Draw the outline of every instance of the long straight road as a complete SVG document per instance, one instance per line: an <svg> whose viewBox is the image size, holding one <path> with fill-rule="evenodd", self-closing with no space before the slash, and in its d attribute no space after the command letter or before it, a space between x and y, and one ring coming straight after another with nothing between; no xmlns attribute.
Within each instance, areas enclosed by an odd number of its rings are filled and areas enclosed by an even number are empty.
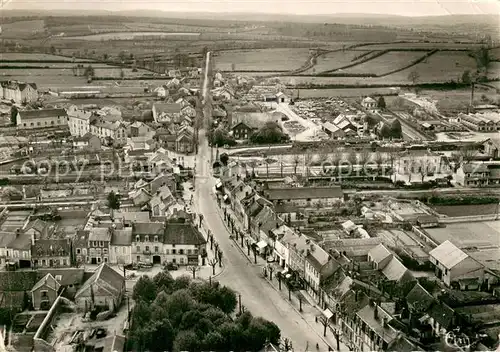
<svg viewBox="0 0 500 352"><path fill-rule="evenodd" d="M262 268L249 262L242 252L237 248L235 243L229 238L230 235L220 215L217 201L214 193L216 181L211 174L211 160L212 152L209 146L204 129L200 129L198 133L198 152L196 157L194 207L196 213L203 214L205 225L214 235L223 253L224 272L216 279L222 284L232 288L241 295L242 305L256 316L260 316L278 325L281 330L282 337L292 340L294 351L311 351L317 342L320 346L320 351L327 351L325 343L320 334L309 325L297 311L292 308L289 304L262 276ZM202 93L204 104L210 104L209 68L210 52L206 53L205 72ZM205 116L201 126L207 126L210 116Z"/></svg>
<svg viewBox="0 0 500 352"><path fill-rule="evenodd" d="M231 239L229 234L219 214L217 202L214 193L215 180L210 173L210 149L206 140L204 131L200 130L199 140L200 144L197 160L195 186L195 211L204 215L204 221L214 235L223 251L225 270L218 278L222 285L226 285L237 291L242 297L242 304L256 316L261 316L277 324L281 330L282 336L291 339L295 351L305 351L307 345L311 351L316 343L320 344L322 351L326 350L321 336L304 321L301 315L291 308L288 302L283 299L277 291L273 288L262 278L261 267L250 264Z"/></svg>

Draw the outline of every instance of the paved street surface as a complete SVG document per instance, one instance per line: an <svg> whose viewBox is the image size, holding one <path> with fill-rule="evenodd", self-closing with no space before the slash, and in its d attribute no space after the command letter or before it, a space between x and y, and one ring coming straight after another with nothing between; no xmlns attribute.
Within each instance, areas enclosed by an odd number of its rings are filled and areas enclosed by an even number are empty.
<svg viewBox="0 0 500 352"><path fill-rule="evenodd" d="M229 233L219 214L219 210L214 193L215 180L210 176L210 149L205 137L204 131L200 131L199 139L200 143L199 154L197 158L194 205L195 211L203 214L205 224L211 231L218 242L223 252L224 271L217 279L223 284L235 289L242 297L242 304L254 314L274 322L279 326L282 332L282 336L291 339L295 351L315 350L318 342L321 351L328 351L327 343L322 337L322 327L319 323L316 329L310 326L310 321L306 321L300 313L293 309L289 302L283 298L281 294L263 278L262 267L266 264L261 260L259 265L253 265L229 237ZM312 321L314 324L314 317L311 317ZM331 347L336 346L331 342Z"/></svg>

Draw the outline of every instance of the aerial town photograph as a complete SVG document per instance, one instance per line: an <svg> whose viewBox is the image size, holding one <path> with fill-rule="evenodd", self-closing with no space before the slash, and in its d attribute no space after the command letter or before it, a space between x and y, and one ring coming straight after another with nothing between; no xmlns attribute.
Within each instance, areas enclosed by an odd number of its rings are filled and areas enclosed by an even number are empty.
<svg viewBox="0 0 500 352"><path fill-rule="evenodd" d="M424 351L467 352L500 350L500 3L489 0L386 0L214 1L207 0L159 1L4 0L0 12L0 352L315 352L401 352Z"/></svg>

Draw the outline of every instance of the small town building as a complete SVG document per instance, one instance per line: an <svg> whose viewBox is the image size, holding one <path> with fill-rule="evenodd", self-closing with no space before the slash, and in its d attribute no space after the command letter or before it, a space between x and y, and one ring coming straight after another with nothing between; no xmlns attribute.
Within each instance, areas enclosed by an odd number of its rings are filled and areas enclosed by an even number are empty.
<svg viewBox="0 0 500 352"><path fill-rule="evenodd" d="M38 92L36 83L28 83L16 81L2 81L0 84L0 99L8 100L13 101L18 104L22 104L29 103L37 101L38 97Z"/></svg>
<svg viewBox="0 0 500 352"><path fill-rule="evenodd" d="M98 307L104 308L110 311L116 311L120 306L125 293L125 278L107 264L103 263L98 267L94 273L82 286L75 295L75 301L78 307L84 311L88 311Z"/></svg>
<svg viewBox="0 0 500 352"><path fill-rule="evenodd" d="M59 293L61 286L57 280L50 274L47 274L35 284L35 286L31 289L32 303L35 310L49 310L55 301Z"/></svg>
<svg viewBox="0 0 500 352"><path fill-rule="evenodd" d="M101 140L96 136L89 132L83 136L78 136L73 139L73 147L77 149L85 149L95 151L97 151L101 149Z"/></svg>
<svg viewBox="0 0 500 352"><path fill-rule="evenodd" d="M378 111L377 110L377 101L374 99L370 97L365 97L362 101L361 103L362 107L369 111L374 112Z"/></svg>
<svg viewBox="0 0 500 352"><path fill-rule="evenodd" d="M32 258L34 266L38 268L45 267L71 267L71 243L69 239L65 238L49 238L47 239L34 239L32 251Z"/></svg>
<svg viewBox="0 0 500 352"><path fill-rule="evenodd" d="M18 129L36 129L52 127L64 127L68 125L68 115L64 109L41 109L39 110L24 110L18 111L17 116L17 121L16 121Z"/></svg>
<svg viewBox="0 0 500 352"><path fill-rule="evenodd" d="M484 280L485 274L485 269L483 265L468 255L448 240L433 249L429 254L431 262L435 268L435 275L449 287L459 288L465 290L471 290L478 289Z"/></svg>

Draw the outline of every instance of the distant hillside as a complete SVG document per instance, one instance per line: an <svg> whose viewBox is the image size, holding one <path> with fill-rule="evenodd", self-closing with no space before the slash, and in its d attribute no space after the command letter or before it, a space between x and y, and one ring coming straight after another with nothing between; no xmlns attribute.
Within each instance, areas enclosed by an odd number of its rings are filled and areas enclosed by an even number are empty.
<svg viewBox="0 0 500 352"><path fill-rule="evenodd" d="M408 28L412 28L417 30L434 31L476 32L495 33L500 32L500 22L497 15L459 15L416 17L411 17L392 15L362 14L356 14L308 15L272 14L250 13L208 13L186 12L167 12L146 10L126 11L115 11L115 12L100 10L79 11L63 10L42 11L18 10L0 10L0 17L6 20L7 17L34 16L34 17L61 16L93 16L134 17L162 19L177 19L227 21L260 22L318 23L332 23L352 25L363 25Z"/></svg>

